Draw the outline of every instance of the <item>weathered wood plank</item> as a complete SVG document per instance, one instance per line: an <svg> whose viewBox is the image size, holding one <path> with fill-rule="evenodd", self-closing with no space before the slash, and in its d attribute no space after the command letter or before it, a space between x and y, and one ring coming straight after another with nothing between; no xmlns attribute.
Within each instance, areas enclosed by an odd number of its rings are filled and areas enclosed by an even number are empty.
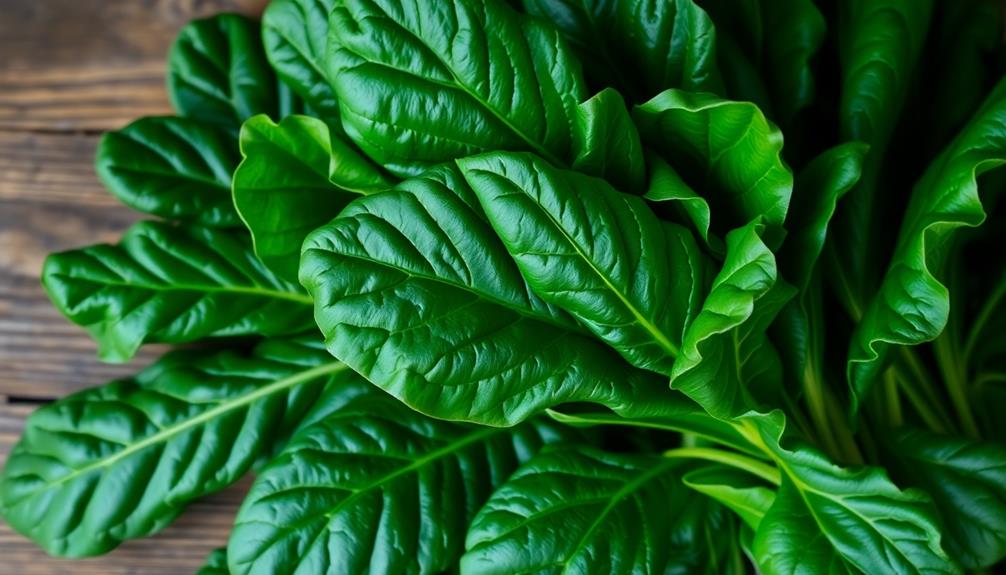
<svg viewBox="0 0 1006 575"><path fill-rule="evenodd" d="M4 0L0 27L0 129L59 131L115 129L140 116L170 113L164 86L164 64L168 48L180 28L191 19L225 11L257 15L262 9L266 0Z"/></svg>

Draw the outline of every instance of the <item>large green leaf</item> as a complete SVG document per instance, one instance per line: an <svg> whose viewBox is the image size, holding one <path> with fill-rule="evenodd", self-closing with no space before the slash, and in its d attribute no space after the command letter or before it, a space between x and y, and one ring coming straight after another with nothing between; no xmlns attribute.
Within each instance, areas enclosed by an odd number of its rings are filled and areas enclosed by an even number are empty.
<svg viewBox="0 0 1006 575"><path fill-rule="evenodd" d="M582 103L577 109L573 135L573 169L591 175L606 179L620 190L629 193L642 193L645 185L646 169L642 145L638 132L619 93L609 87Z"/></svg>
<svg viewBox="0 0 1006 575"><path fill-rule="evenodd" d="M240 478L261 454L268 452L294 429L330 379L346 387L367 386L347 368L331 358L319 343L307 339L265 341L251 353L188 351L173 352L132 379L121 380L68 396L33 413L0 478L0 510L9 524L56 556L84 556L105 553L125 540L150 534L164 528L195 498L220 490Z"/></svg>
<svg viewBox="0 0 1006 575"><path fill-rule="evenodd" d="M546 19L558 28L585 64L585 73L597 84L616 87L634 101L642 101L665 89L678 88L694 91L721 92L722 86L716 64L716 33L706 13L691 0L524 0L524 7L529 13Z"/></svg>
<svg viewBox="0 0 1006 575"><path fill-rule="evenodd" d="M948 290L935 275L942 273L948 252L947 248L954 231L963 226L976 227L984 222L986 215L978 194L977 176L1006 162L1006 81L1002 81L973 119L930 166L914 188L901 228L896 249L877 294L873 297L853 335L848 365L848 371L853 413L869 391L884 366L884 358L893 346L913 345L936 338L946 325L949 311Z"/></svg>
<svg viewBox="0 0 1006 575"><path fill-rule="evenodd" d="M922 430L905 430L893 433L890 454L899 465L900 477L910 484L924 489L933 499L941 516L948 552L966 568L975 569L991 566L1006 556L1006 448L1001 443L983 442L957 437L940 435Z"/></svg>
<svg viewBox="0 0 1006 575"><path fill-rule="evenodd" d="M231 175L239 163L238 149L233 135L213 125L191 119L171 117L147 117L139 120L120 130L104 134L97 149L96 170L103 183L120 201L137 210L162 217L212 226L230 226L241 225L231 201Z"/></svg>
<svg viewBox="0 0 1006 575"><path fill-rule="evenodd" d="M824 41L826 26L824 19L812 0L699 0L701 4L708 10L716 26L722 49L720 55L731 98L752 101L760 105L768 105L777 121L788 127L799 111L810 104L815 94L815 85L810 63ZM770 104L762 100L767 96L771 100Z"/></svg>
<svg viewBox="0 0 1006 575"><path fill-rule="evenodd" d="M781 226L786 216L793 185L793 175L781 158L783 143L782 133L751 103L729 101L707 94L668 90L634 109L633 116L644 142L672 166L694 190L709 202L713 216L712 229L722 236L729 230L745 225L760 215L770 227Z"/></svg>
<svg viewBox="0 0 1006 575"><path fill-rule="evenodd" d="M301 281L315 299L315 317L325 336L330 351L369 379L414 408L435 417L499 425L512 425L543 409L567 401L599 402L624 413L651 414L665 408L668 394L655 375L632 368L615 353L596 341L570 316L533 295L506 250L487 223L476 198L456 170L444 168L400 184L395 190L361 198L349 205L339 217L307 237L301 263Z"/></svg>
<svg viewBox="0 0 1006 575"><path fill-rule="evenodd" d="M509 429L467 426L430 419L383 395L359 396L317 422L301 430L277 459L259 475L239 512L228 547L229 564L232 575L252 573L442 573L452 568L462 552L468 523L488 496L519 464L532 456L543 444L563 437L546 423L530 423Z"/></svg>
<svg viewBox="0 0 1006 575"><path fill-rule="evenodd" d="M242 127L240 138L241 153L244 158L234 174L233 202L252 235L256 255L275 272L287 279L296 280L300 249L307 234L333 218L355 197L387 188L391 185L384 175L363 156L322 121L304 116L289 116L277 124L264 114L248 120Z"/></svg>
<svg viewBox="0 0 1006 575"><path fill-rule="evenodd" d="M843 0L839 4L838 32L842 72L842 87L839 136L841 141L862 141L870 146L861 179L844 200L835 222L833 252L835 263L831 268L837 293L857 319L876 286L876 261L884 261L885 254L876 254L876 236L883 222L879 221L876 206L884 191L878 187L880 172L926 36L933 0Z"/></svg>
<svg viewBox="0 0 1006 575"><path fill-rule="evenodd" d="M336 0L272 0L264 12L262 22L262 37L266 56L278 76L287 85L324 119L337 126L339 120L338 103L334 89L327 77L325 57L327 52L329 17Z"/></svg>
<svg viewBox="0 0 1006 575"><path fill-rule="evenodd" d="M727 235L726 258L698 314L685 331L681 352L673 366L670 383L671 387L684 393L715 417L724 418L736 417L752 408L758 396L778 385L781 375L781 364L777 353L764 332L779 310L792 295L793 289L778 278L775 257L762 240L764 225L756 220L750 224Z"/></svg>
<svg viewBox="0 0 1006 575"><path fill-rule="evenodd" d="M570 161L571 129L578 105L586 96L579 65L556 30L517 12L500 0L449 0L444 2L375 0L338 0L331 16L329 74L336 88L345 131L368 155L396 174L414 175L428 167L460 157L491 150L532 150L558 164Z"/></svg>
<svg viewBox="0 0 1006 575"><path fill-rule="evenodd" d="M219 548L212 551L208 556L206 561L202 567L197 571L196 575L231 575L227 565L226 552L226 548Z"/></svg>
<svg viewBox="0 0 1006 575"><path fill-rule="evenodd" d="M479 199L491 223L534 292L548 302L565 309L636 366L669 375L674 358L679 356L683 332L697 314L706 289L707 263L690 233L679 226L660 222L641 198L620 193L602 180L571 171L555 168L540 158L527 153L491 153L457 161L460 169Z"/></svg>
<svg viewBox="0 0 1006 575"><path fill-rule="evenodd" d="M680 482L681 461L651 456L617 455L584 448L545 451L518 469L491 497L473 520L466 541L467 552L461 559L462 574L569 573L591 574L664 573L670 574L729 573L724 557L735 543L730 538L718 536L728 518L721 508L705 498L693 496Z"/></svg>
<svg viewBox="0 0 1006 575"><path fill-rule="evenodd" d="M242 235L196 226L184 228L153 222L141 222L131 227L118 245L98 245L50 255L43 266L42 283L55 306L73 322L86 328L99 343L99 356L106 361L126 361L145 343L183 343L214 336L257 335L283 335L311 329L310 306L312 300L297 287L272 275L256 257Z"/></svg>
<svg viewBox="0 0 1006 575"><path fill-rule="evenodd" d="M742 423L751 431L754 442L760 438L766 451L771 454L782 471L783 481L773 505L760 523L754 541L754 549L761 572L767 575L801 573L854 573L961 574L961 570L940 547L941 534L936 511L929 497L920 491L898 489L881 469L872 467L848 469L834 465L818 450L804 445L784 446L785 419L779 411L766 415L757 414L745 417Z"/></svg>
<svg viewBox="0 0 1006 575"><path fill-rule="evenodd" d="M180 115L223 126L236 134L242 122L257 114L264 113L277 116L280 111L280 88L264 52L258 22L236 14L221 14L209 18L192 21L181 30L169 53L167 78L168 92L173 106Z"/></svg>

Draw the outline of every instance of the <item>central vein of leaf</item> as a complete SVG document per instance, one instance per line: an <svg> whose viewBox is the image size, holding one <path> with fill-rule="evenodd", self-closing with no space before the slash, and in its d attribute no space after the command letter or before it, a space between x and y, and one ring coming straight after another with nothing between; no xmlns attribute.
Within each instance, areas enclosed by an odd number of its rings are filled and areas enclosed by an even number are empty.
<svg viewBox="0 0 1006 575"><path fill-rule="evenodd" d="M230 401L222 402L192 418L161 429L156 433L128 446L106 458L97 460L55 481L44 484L41 489L36 490L33 494L44 489L54 488L97 469L111 466L131 455L157 444L167 442L173 437L207 423L227 413L247 406L263 398L317 378L344 370L349 368L340 362L331 362L295 374L262 387L248 394Z"/></svg>

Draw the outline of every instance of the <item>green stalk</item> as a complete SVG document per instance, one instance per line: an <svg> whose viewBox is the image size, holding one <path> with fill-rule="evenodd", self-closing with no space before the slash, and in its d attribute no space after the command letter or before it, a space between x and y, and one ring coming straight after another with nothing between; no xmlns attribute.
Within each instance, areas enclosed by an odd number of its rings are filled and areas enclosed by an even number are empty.
<svg viewBox="0 0 1006 575"><path fill-rule="evenodd" d="M892 427L900 427L903 423L903 415L900 398L898 391L897 381L893 370L887 369L884 375L884 384L886 416Z"/></svg>
<svg viewBox="0 0 1006 575"><path fill-rule="evenodd" d="M966 378L963 365L956 362L955 359L961 357L954 348L953 343L945 332L934 341L934 348L939 366L943 374L947 391L963 431L968 436L975 439L980 439L981 435L972 411L968 395Z"/></svg>
<svg viewBox="0 0 1006 575"><path fill-rule="evenodd" d="M930 430L940 433L949 433L950 429L946 422L945 417L941 417L942 413L933 410L930 406L927 401L919 392L897 363L892 367L901 390Z"/></svg>
<svg viewBox="0 0 1006 575"><path fill-rule="evenodd" d="M698 459L715 462L746 471L775 485L780 485L781 477L779 470L763 462L739 453L709 448L697 447L680 447L663 452L663 457L672 458L683 458Z"/></svg>

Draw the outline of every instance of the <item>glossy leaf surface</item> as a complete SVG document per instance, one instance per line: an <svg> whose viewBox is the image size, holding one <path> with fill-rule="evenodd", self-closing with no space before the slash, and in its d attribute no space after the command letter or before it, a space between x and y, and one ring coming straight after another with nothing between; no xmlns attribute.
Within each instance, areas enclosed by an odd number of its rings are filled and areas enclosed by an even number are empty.
<svg viewBox="0 0 1006 575"><path fill-rule="evenodd" d="M131 227L118 245L98 245L50 255L43 268L42 283L54 305L73 322L86 328L99 343L99 356L106 361L126 361L145 343L184 343L217 336L292 334L311 329L310 298L297 287L272 275L254 255L248 242L238 234L200 227L181 228L162 223L142 222Z"/></svg>
<svg viewBox="0 0 1006 575"><path fill-rule="evenodd" d="M571 131L577 106L587 95L578 64L557 31L514 10L499 0L453 0L446 2L371 0L338 0L331 16L328 72L335 85L345 131L362 150L393 173L412 176L438 163L489 150L530 150L559 164L571 161Z"/></svg>
<svg viewBox="0 0 1006 575"><path fill-rule="evenodd" d="M627 193L641 193L645 185L646 171L642 143L621 96L613 89L605 89L583 103L577 108L573 137L573 169L591 175L605 179L618 189Z"/></svg>
<svg viewBox="0 0 1006 575"><path fill-rule="evenodd" d="M40 409L29 418L24 435L11 454L0 481L3 517L14 527L37 542L51 554L61 556L86 556L107 552L125 540L155 533L171 522L190 501L230 485L248 471L254 461L295 428L329 380L338 379L341 385L358 387L366 384L311 340L273 340L259 345L252 353L185 351L170 354L132 379L120 380L72 395Z"/></svg>
<svg viewBox="0 0 1006 575"><path fill-rule="evenodd" d="M170 117L148 117L139 120L120 130L106 133L102 138L97 151L96 170L106 188L126 205L143 212L165 218L219 227L241 225L231 201L231 176L240 160L234 136L222 129L193 119Z"/></svg>
<svg viewBox="0 0 1006 575"><path fill-rule="evenodd" d="M242 126L240 143L243 160L234 175L233 202L252 235L256 255L277 274L292 281L296 280L301 246L307 234L333 218L355 197L385 189L391 185L385 176L352 146L320 120L303 116L289 116L278 124L261 114L249 120Z"/></svg>
<svg viewBox="0 0 1006 575"><path fill-rule="evenodd" d="M506 249L486 221L475 196L456 170L445 168L400 184L396 190L355 200L337 219L308 236L302 256L300 278L315 300L315 316L332 353L379 386L417 410L435 417L510 426L545 408L567 401L599 402L621 412L661 410L661 400L645 401L647 394L660 393L660 377L630 368L617 354L591 338L573 318L532 294Z"/></svg>
<svg viewBox="0 0 1006 575"><path fill-rule="evenodd" d="M618 192L602 180L551 167L547 162L528 154L496 153L463 159L457 163L481 203L489 219L534 292L547 301L566 310L636 366L667 374L680 350L682 334L698 312L704 292L707 262L688 230L659 221L640 198Z"/></svg>
<svg viewBox="0 0 1006 575"><path fill-rule="evenodd" d="M496 486L501 483L519 463L531 457L543 444L561 437L547 424L530 423L510 429L467 426L430 419L381 394L357 397L319 421L301 430L277 459L259 475L237 517L228 550L231 574L284 573L376 572L392 574L444 572L453 566L462 552L467 523Z"/></svg>

